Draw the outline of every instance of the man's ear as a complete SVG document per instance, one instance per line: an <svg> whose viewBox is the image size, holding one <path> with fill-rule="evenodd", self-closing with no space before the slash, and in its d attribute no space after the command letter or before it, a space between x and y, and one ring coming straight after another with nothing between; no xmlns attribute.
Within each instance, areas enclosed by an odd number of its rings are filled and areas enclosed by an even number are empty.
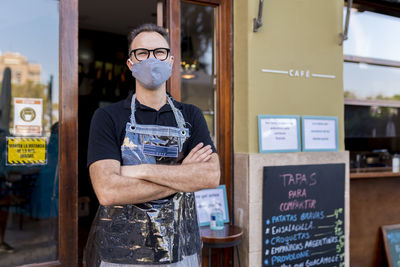
<svg viewBox="0 0 400 267"><path fill-rule="evenodd" d="M174 57L172 56L170 56L170 63L172 67L174 62Z"/></svg>
<svg viewBox="0 0 400 267"><path fill-rule="evenodd" d="M126 64L131 71L132 69L133 61L132 63L131 59L128 58L126 62Z"/></svg>

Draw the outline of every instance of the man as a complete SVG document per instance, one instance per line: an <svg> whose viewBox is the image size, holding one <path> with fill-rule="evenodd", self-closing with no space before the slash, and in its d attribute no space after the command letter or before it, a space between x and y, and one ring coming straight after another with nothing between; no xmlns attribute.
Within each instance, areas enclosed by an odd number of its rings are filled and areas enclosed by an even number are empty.
<svg viewBox="0 0 400 267"><path fill-rule="evenodd" d="M152 24L145 24L132 31L129 36L129 57L127 65L136 79L136 94L130 96L125 100L97 110L92 119L89 141L88 164L93 187L101 205L89 235L86 251L86 265L91 266L165 266L178 267L199 266L199 254L201 246L193 191L218 187L220 176L219 160L209 134L205 120L200 110L192 105L183 104L175 101L166 92L166 81L170 76L174 57L170 55L168 36L164 29Z"/></svg>

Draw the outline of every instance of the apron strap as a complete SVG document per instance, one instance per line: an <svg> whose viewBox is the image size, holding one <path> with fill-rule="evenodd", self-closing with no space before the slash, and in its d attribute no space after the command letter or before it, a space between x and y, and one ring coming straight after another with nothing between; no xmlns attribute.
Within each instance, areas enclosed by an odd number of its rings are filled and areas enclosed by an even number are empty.
<svg viewBox="0 0 400 267"><path fill-rule="evenodd" d="M170 105L175 117L178 127L180 130L184 130L185 129L184 124L185 126L185 121L182 114L174 105L172 99L172 97L168 96L167 95L167 100L169 104Z"/></svg>
<svg viewBox="0 0 400 267"><path fill-rule="evenodd" d="M136 94L133 94L131 102L131 110L130 121L132 126L135 126L136 124L135 114L136 108L135 106Z"/></svg>
<svg viewBox="0 0 400 267"><path fill-rule="evenodd" d="M171 97L167 95L167 101L171 108L174 114L175 119L177 123L178 128L181 130L186 132L187 130L184 125L185 125L185 121L183 116L181 112L174 106L173 102L172 97ZM136 94L133 94L131 102L131 112L130 121L132 126L135 126L136 124L135 114L136 108L135 102L136 98Z"/></svg>

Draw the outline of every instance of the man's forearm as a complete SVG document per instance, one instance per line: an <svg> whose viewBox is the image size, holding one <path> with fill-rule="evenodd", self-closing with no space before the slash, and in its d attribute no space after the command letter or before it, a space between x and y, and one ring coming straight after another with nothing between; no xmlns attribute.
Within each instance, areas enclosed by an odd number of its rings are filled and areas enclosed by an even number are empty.
<svg viewBox="0 0 400 267"><path fill-rule="evenodd" d="M173 194L177 192L177 191L162 185L161 185L144 180L130 177L125 177L121 176L114 179L114 184L113 193L108 196L109 205L122 204L133 204L142 203L163 198ZM118 179L122 179L127 180L122 183L115 182Z"/></svg>
<svg viewBox="0 0 400 267"><path fill-rule="evenodd" d="M161 165L146 164L131 166L125 166L121 167L121 174L125 176L133 177L141 179L179 191L188 192L192 192L208 188L216 188L219 184L220 174L220 170L218 156L214 153L209 161L197 163L180 165Z"/></svg>
<svg viewBox="0 0 400 267"><path fill-rule="evenodd" d="M118 161L112 160L103 160L92 164L90 168L90 174L92 179L93 187L101 205L117 205L142 203L163 198L175 193L176 191L168 187L136 178L120 176L120 166Z"/></svg>

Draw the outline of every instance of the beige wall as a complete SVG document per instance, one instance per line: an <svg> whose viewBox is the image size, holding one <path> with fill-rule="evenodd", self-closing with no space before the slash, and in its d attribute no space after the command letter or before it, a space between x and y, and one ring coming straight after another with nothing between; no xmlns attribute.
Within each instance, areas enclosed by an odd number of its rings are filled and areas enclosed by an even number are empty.
<svg viewBox="0 0 400 267"><path fill-rule="evenodd" d="M276 115L303 115L334 116L338 117L339 127L339 150L344 151L344 112L342 80L343 58L342 46L339 45L339 35L342 31L342 20L343 0L272 0L264 1L263 16L263 25L257 33L253 33L253 18L257 17L259 0L234 0L234 7L234 147L235 153L258 153L258 137L257 114ZM286 74L263 73L260 69L287 70L291 69L300 70L308 70L312 73L335 75L336 79L290 77Z"/></svg>

